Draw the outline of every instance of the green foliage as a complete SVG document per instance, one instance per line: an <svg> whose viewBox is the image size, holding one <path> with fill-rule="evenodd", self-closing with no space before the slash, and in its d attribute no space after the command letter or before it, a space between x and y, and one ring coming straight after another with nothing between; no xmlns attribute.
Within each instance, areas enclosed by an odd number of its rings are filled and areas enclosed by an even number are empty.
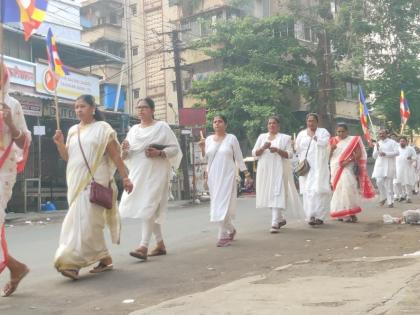
<svg viewBox="0 0 420 315"><path fill-rule="evenodd" d="M266 121L269 116L274 115L280 116L283 131L290 130L297 125L297 121L293 118L292 112L296 110L296 105L300 103L295 96L301 93L308 95L307 87L299 85L299 76L306 73L309 77L314 76L314 66L309 61L311 52L292 37L282 36L291 22L291 18L278 16L259 20L251 18L239 19L235 21L216 25L214 35L195 43L195 48L203 50L206 54L219 61L223 64L223 71L213 74L205 80L194 82L191 95L205 103L210 113L209 118L216 113L222 113L226 115L229 121L229 131L236 134L238 138L250 144L254 142L258 134L266 130Z"/></svg>

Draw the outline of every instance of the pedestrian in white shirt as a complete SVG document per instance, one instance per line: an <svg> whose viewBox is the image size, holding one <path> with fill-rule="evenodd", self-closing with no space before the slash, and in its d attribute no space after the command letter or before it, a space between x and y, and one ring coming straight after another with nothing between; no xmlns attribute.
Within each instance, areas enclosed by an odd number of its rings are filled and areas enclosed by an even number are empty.
<svg viewBox="0 0 420 315"><path fill-rule="evenodd" d="M417 156L415 151L413 147L408 146L408 141L406 137L402 136L399 141L400 145L399 150L399 154L396 158L396 178L394 181L394 190L396 194L397 201L402 201L406 200L407 203L412 203L411 199L412 193L416 179L416 170L414 164L416 160Z"/></svg>
<svg viewBox="0 0 420 315"><path fill-rule="evenodd" d="M383 129L379 131L379 140L374 148L372 157L376 160L371 178L375 178L378 186L380 197L380 205L387 203L388 207L392 208L394 203L393 188L393 179L396 178L396 158L399 154L398 146L396 142L388 137L386 130Z"/></svg>

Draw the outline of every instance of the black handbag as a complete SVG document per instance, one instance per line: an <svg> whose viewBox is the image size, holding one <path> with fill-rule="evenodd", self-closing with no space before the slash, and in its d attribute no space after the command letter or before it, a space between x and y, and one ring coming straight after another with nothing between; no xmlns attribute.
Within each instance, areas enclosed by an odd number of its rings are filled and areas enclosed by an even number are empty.
<svg viewBox="0 0 420 315"><path fill-rule="evenodd" d="M80 129L78 126L78 143L87 168L92 178L90 189L90 194L89 198L90 202L100 206L107 209L113 209L113 191L110 184L108 188L96 182L90 168L83 150L80 139Z"/></svg>

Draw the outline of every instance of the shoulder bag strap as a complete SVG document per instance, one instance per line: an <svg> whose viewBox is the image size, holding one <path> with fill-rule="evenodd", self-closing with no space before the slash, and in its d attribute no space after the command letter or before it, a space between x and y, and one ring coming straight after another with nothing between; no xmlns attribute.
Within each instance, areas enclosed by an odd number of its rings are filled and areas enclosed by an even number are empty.
<svg viewBox="0 0 420 315"><path fill-rule="evenodd" d="M307 159L308 154L310 147L313 137L312 136L308 146L305 156L305 159Z"/></svg>
<svg viewBox="0 0 420 315"><path fill-rule="evenodd" d="M80 135L80 128L78 125L77 130L78 141L79 147L80 149L85 163L87 168L88 168L89 174L91 175L93 182L94 180L94 178L90 168L87 160L83 149L81 144Z"/></svg>
<svg viewBox="0 0 420 315"><path fill-rule="evenodd" d="M218 145L216 149L215 154L213 155L213 159L212 159L210 164L209 162L208 172L209 174L212 165L217 154L222 144L224 139L218 144Z"/></svg>

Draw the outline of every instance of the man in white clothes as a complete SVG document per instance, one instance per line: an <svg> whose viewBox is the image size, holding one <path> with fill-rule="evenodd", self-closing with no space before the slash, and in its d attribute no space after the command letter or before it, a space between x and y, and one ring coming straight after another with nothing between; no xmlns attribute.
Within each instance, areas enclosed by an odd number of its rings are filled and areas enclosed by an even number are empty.
<svg viewBox="0 0 420 315"><path fill-rule="evenodd" d="M398 144L392 139L388 138L386 130L383 129L379 131L379 140L375 146L372 157L376 160L375 163L372 178L375 178L379 190L380 198L380 205L387 203L388 207L393 208L393 179L396 178L396 158L399 154Z"/></svg>
<svg viewBox="0 0 420 315"><path fill-rule="evenodd" d="M412 146L408 146L408 141L406 137L402 136L399 141L399 154L396 158L396 178L394 181L394 190L396 195L397 201L401 201L406 200L407 203L412 203L411 198L413 189L416 179L416 170L414 164L416 161L416 152Z"/></svg>
<svg viewBox="0 0 420 315"><path fill-rule="evenodd" d="M314 113L309 113L306 118L307 128L299 132L295 144L297 154L298 152L300 162L306 159L310 166L309 173L299 177L299 184L300 192L303 196L303 207L308 224L312 226L317 225L321 225L329 213L331 196L330 177L328 162L328 146L330 135L326 129L318 127L318 115Z"/></svg>

